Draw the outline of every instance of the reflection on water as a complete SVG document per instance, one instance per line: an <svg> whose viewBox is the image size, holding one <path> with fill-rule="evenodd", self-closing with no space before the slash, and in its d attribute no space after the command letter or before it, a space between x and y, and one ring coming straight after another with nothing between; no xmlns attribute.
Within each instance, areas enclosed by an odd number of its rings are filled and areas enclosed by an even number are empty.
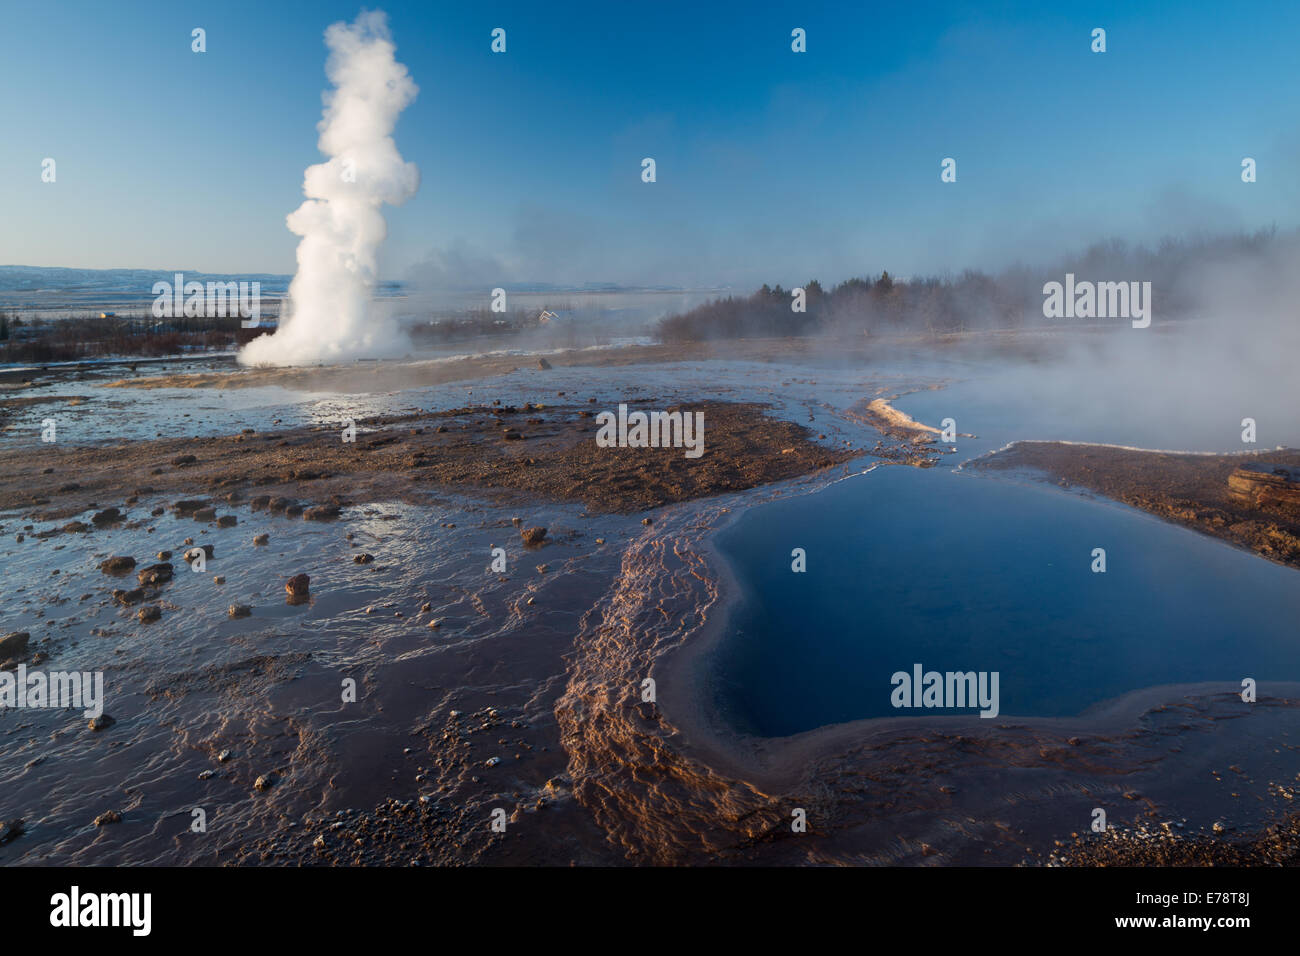
<svg viewBox="0 0 1300 956"><path fill-rule="evenodd" d="M1066 716L1128 691L1163 684L1219 680L1230 691L1248 676L1260 681L1300 679L1300 647L1284 625L1300 612L1297 572L1133 510L1035 484L1020 484L948 471L887 467L801 498L759 505L718 537L722 552L732 562L746 595L714 665L720 706L741 725L759 736L780 736L857 718L953 713L938 709L894 709L890 676L920 663L928 671L999 671L1002 715ZM808 572L792 573L791 551L806 549ZM1092 572L1094 548L1106 549L1107 572Z"/></svg>

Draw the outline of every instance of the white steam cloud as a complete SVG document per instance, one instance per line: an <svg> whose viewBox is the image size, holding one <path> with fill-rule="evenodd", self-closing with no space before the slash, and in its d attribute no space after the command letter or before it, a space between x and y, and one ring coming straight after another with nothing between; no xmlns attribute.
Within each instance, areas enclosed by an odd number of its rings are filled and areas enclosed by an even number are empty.
<svg viewBox="0 0 1300 956"><path fill-rule="evenodd" d="M392 356L405 350L404 336L392 321L371 308L379 249L388 232L381 204L402 205L419 187L419 168L403 160L391 136L398 117L419 93L405 66L398 62L384 12L362 12L353 24L335 23L326 30L325 41L330 53L325 69L334 89L325 93L318 148L330 159L305 170L304 203L286 218L289 229L302 238L297 250L297 271L289 289L288 316L282 315L276 333L257 337L240 352L239 361L246 365L296 365L339 362L355 358Z"/></svg>

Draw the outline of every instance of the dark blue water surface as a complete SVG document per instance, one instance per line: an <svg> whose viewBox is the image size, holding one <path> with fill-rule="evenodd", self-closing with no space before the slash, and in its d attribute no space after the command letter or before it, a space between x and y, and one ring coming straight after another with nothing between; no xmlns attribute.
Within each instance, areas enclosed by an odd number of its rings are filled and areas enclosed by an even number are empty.
<svg viewBox="0 0 1300 956"><path fill-rule="evenodd" d="M862 717L952 715L944 709L894 709L890 676L920 663L927 671L999 671L1002 716L1066 716L1133 689L1184 682L1222 681L1226 692L1252 676L1266 695L1268 680L1300 680L1300 573L1131 509L1041 485L952 472L893 466L834 484L818 493L759 505L718 536L719 549L735 570L745 595L712 662L718 707L744 731L778 737ZM791 551L798 546L807 550L807 573L793 573ZM1106 549L1107 572L1091 571L1093 548Z"/></svg>

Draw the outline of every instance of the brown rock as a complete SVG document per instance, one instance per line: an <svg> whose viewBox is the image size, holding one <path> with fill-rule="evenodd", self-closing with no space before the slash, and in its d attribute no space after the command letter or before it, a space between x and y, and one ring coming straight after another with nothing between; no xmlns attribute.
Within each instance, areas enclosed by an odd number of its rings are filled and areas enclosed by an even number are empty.
<svg viewBox="0 0 1300 956"><path fill-rule="evenodd" d="M10 632L0 639L0 662L17 661L26 654L30 637L29 632Z"/></svg>
<svg viewBox="0 0 1300 956"><path fill-rule="evenodd" d="M112 597L115 603L121 606L128 606L139 602L144 599L145 593L144 588L135 588L130 590L116 589L112 592Z"/></svg>
<svg viewBox="0 0 1300 956"><path fill-rule="evenodd" d="M173 574L173 566L169 563L158 563L147 567L138 572L137 579L142 586L154 586L171 581Z"/></svg>

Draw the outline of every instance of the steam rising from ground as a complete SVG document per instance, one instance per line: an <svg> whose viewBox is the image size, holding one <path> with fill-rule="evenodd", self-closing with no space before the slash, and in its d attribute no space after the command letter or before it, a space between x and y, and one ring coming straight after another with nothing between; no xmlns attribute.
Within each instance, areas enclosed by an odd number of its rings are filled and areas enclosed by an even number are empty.
<svg viewBox="0 0 1300 956"><path fill-rule="evenodd" d="M286 218L289 230L303 237L297 249L297 271L289 289L289 311L274 334L259 336L240 352L239 361L246 365L296 365L337 362L362 357L388 357L405 353L405 338L393 320L372 308L371 296L377 274L379 249L388 232L381 204L401 205L419 189L419 168L403 160L391 136L400 112L415 99L418 89L402 63L398 63L384 12L363 12L352 25L337 22L327 29L324 39L330 52L325 71L335 89L326 93L318 146L329 161L308 167L304 180L305 202Z"/></svg>

